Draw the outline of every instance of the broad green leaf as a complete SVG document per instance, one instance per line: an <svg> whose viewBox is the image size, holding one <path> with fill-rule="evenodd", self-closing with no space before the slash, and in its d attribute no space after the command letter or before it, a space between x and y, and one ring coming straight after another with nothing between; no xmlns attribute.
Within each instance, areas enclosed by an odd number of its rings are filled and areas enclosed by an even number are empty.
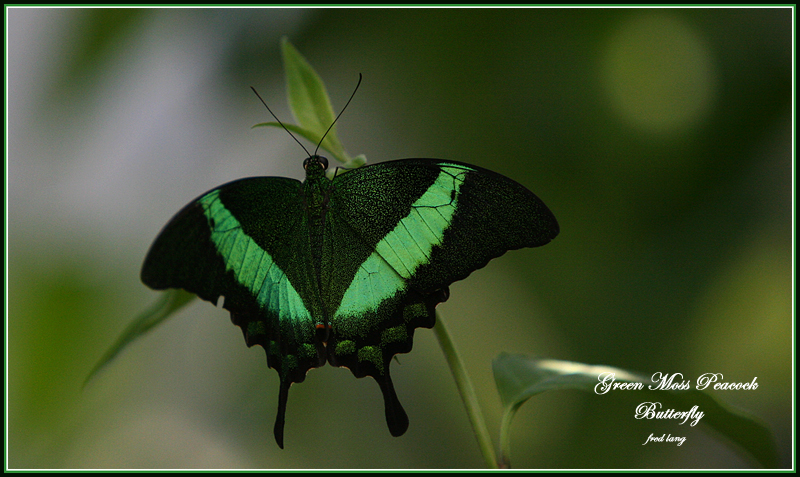
<svg viewBox="0 0 800 477"><path fill-rule="evenodd" d="M648 390L648 386L653 384L650 378L608 366L595 366L566 361L532 358L522 355L502 353L493 361L493 370L497 387L504 408L500 434L502 461L507 466L510 458L510 423L517 409L530 398L545 391L564 389L576 389L593 392L599 381L598 376L603 373L615 373L615 382L642 383L645 389L634 392L641 393L642 401L661 402L664 409L690 409L696 405L705 414L700 422L709 426L738 445L766 468L776 468L780 463L773 435L766 425L740 411L731 409L706 392L693 388L681 391Z"/></svg>
<svg viewBox="0 0 800 477"><path fill-rule="evenodd" d="M95 366L84 381L84 386L107 364L115 358L125 347L157 325L195 298L195 295L179 289L171 289L164 292L160 300L149 309L140 314L123 332L116 341Z"/></svg>
<svg viewBox="0 0 800 477"><path fill-rule="evenodd" d="M321 138L330 128L321 147L328 151L338 159L347 156L333 126L336 117L324 84L319 76L303 56L302 56L285 37L282 41L282 49L286 76L289 105L296 120L302 129L309 132L316 138Z"/></svg>

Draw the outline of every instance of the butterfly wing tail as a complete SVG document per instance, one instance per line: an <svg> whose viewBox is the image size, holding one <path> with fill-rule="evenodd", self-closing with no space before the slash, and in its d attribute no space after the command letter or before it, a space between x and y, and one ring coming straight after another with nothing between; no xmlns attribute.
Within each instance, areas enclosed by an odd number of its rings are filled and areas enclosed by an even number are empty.
<svg viewBox="0 0 800 477"><path fill-rule="evenodd" d="M280 385L278 409L276 419L274 426L274 435L278 445L282 450L284 447L284 435L285 415L288 397L288 392L291 385L291 381L284 381Z"/></svg>
<svg viewBox="0 0 800 477"><path fill-rule="evenodd" d="M385 415L388 427L392 436L397 437L403 435L409 427L409 420L407 415L395 392L390 376L388 373L375 377L383 394L385 406Z"/></svg>

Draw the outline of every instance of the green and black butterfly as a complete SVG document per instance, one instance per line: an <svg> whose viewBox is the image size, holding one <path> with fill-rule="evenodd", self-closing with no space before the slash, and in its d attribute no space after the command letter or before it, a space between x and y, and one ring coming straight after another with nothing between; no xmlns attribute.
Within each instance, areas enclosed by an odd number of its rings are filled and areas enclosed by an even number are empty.
<svg viewBox="0 0 800 477"><path fill-rule="evenodd" d="M279 406L273 434L281 449L288 391L292 383L303 381L309 369L326 364L348 367L356 377L373 376L383 392L386 419L392 436L403 435L409 422L393 387L388 368L393 355L411 351L415 327L433 328L436 305L448 299L450 284L465 277L508 250L545 245L559 233L558 221L541 200L523 186L497 173L464 163L433 159L408 159L379 163L326 177L327 159L313 154L305 160L306 181L278 177L254 177L234 181L207 192L181 210L160 233L147 255L141 274L142 282L154 289L181 288L215 304L221 295L234 323L242 328L247 346L260 345L266 350L268 366L277 370L280 378Z"/></svg>

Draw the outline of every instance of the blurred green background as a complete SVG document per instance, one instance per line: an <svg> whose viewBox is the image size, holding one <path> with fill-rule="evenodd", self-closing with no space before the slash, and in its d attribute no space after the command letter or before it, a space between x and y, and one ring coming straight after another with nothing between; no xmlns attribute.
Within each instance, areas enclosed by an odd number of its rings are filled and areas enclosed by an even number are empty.
<svg viewBox="0 0 800 477"><path fill-rule="evenodd" d="M792 9L11 9L7 9L8 167L7 465L13 468L456 468L484 466L462 405L432 332L418 329L413 351L391 366L396 388L410 418L410 430L398 439L388 435L378 385L330 365L313 371L289 393L285 451L278 450L272 436L279 381L259 348L248 349L225 311L199 300L129 348L82 391L83 378L129 322L158 297L138 281L139 268L152 240L175 212L204 191L241 176L270 175L302 178L303 151L282 130L249 128L271 118L248 87L255 86L280 118L290 121L278 40L286 35L324 78L336 110L341 108L362 72L364 83L337 127L347 150L375 162L410 157L445 158L473 163L508 175L534 191L552 209L562 226L558 239L543 248L510 252L451 288L451 299L440 307L473 379L492 433L498 435L500 405L491 374L491 359L502 351L616 366L642 373L680 373L692 381L705 372L723 373L726 381L759 381L758 390L717 392L715 396L762 419L773 428L786 466L792 465L793 237ZM701 426L633 419L636 394L596 395L564 390L537 397L522 407L513 425L512 464L518 468L738 468L755 466ZM652 432L687 436L684 446L642 444Z"/></svg>

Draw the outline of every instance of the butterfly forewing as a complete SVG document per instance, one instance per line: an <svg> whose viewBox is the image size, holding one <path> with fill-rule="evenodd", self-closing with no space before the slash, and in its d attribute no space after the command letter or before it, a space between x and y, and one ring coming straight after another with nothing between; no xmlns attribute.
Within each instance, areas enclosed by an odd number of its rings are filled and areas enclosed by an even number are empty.
<svg viewBox="0 0 800 477"><path fill-rule="evenodd" d="M336 221L345 223L401 276L412 283L414 289L428 293L457 281L509 250L544 245L558 234L559 228L554 216L538 197L519 184L501 175L469 164L431 159L407 159L376 164L349 172L335 178L330 200L337 205L331 211Z"/></svg>

